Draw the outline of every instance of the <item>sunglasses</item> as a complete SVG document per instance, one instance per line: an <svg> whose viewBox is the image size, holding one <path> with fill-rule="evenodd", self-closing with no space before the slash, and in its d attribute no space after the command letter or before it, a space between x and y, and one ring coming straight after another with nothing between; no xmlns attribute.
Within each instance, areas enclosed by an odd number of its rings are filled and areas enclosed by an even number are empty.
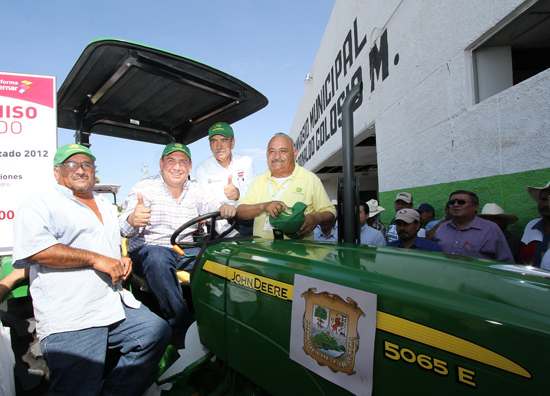
<svg viewBox="0 0 550 396"><path fill-rule="evenodd" d="M469 200L461 199L453 199L448 201L448 205L454 205L456 203L460 205L463 205L470 201Z"/></svg>
<svg viewBox="0 0 550 396"><path fill-rule="evenodd" d="M85 162L80 164L72 161L68 161L61 164L59 164L59 166L63 166L69 173L73 173L77 171L81 166L83 170L83 171L87 173L92 173L95 169L95 165L91 163Z"/></svg>

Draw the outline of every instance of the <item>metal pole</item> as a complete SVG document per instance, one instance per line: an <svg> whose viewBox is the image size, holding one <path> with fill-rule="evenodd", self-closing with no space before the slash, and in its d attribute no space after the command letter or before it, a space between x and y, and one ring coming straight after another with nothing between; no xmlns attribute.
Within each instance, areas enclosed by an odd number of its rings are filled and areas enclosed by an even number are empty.
<svg viewBox="0 0 550 396"><path fill-rule="evenodd" d="M353 114L354 110L353 106L362 93L363 83L361 82L353 87L346 96L342 108L342 137L343 165L344 181L342 206L343 204L343 221L338 227L343 226L343 242L350 243L360 243L360 239L356 193L355 165L354 160L354 141Z"/></svg>

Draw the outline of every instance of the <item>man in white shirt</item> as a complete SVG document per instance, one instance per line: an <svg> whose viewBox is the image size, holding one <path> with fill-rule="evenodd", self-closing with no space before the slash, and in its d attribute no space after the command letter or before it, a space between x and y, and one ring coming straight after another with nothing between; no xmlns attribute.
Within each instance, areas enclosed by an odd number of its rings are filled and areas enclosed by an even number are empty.
<svg viewBox="0 0 550 396"><path fill-rule="evenodd" d="M203 185L211 191L219 202L230 204L235 207L240 197L244 196L247 191L250 184L256 176L254 170L253 161L250 157L233 153L232 151L235 145L235 139L233 130L231 126L224 122L218 122L211 126L209 130L209 143L213 156L208 158L199 164L195 172L195 177L197 182ZM237 231L242 235L252 235L253 220L240 221L237 227Z"/></svg>
<svg viewBox="0 0 550 396"><path fill-rule="evenodd" d="M119 283L131 274L132 262L128 257L121 256L121 237L116 214L109 200L92 191L95 184L95 158L87 147L75 144L59 147L54 158L54 174L58 184L55 189L32 196L19 208L14 224L14 268L30 268L30 290L42 351L50 372L50 394L95 395L100 393L113 395L142 395L169 342L171 333L168 324L134 299ZM103 379L107 349L119 349L121 354L116 367Z"/></svg>

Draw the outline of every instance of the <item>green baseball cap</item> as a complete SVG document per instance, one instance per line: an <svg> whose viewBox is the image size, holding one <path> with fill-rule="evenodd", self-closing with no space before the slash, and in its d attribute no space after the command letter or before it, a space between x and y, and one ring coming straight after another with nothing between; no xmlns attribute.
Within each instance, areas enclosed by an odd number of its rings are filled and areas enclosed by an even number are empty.
<svg viewBox="0 0 550 396"><path fill-rule="evenodd" d="M300 235L296 234L305 221L305 216L304 212L307 207L306 203L300 202L296 202L293 207L289 207L281 212L276 218L269 217L269 221L274 228L281 230L284 234L290 238L295 239L301 239L306 235Z"/></svg>
<svg viewBox="0 0 550 396"><path fill-rule="evenodd" d="M172 153L177 151L182 152L188 156L191 161L191 154L189 149L187 146L180 143L169 143L164 149L161 157L165 157L164 156Z"/></svg>
<svg viewBox="0 0 550 396"><path fill-rule="evenodd" d="M233 130L230 125L224 122L218 122L220 123L216 123L209 128L209 138L210 138L215 135L220 135L226 137L233 137L234 135Z"/></svg>
<svg viewBox="0 0 550 396"><path fill-rule="evenodd" d="M84 154L88 156L94 163L96 159L91 152L89 148L79 144L68 144L58 148L54 157L54 167L64 162L71 156L77 154Z"/></svg>

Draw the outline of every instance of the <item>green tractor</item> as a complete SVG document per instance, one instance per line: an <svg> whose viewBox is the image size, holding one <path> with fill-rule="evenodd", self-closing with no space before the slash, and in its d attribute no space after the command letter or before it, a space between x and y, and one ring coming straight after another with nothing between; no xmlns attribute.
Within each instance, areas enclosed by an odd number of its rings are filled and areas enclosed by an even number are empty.
<svg viewBox="0 0 550 396"><path fill-rule="evenodd" d="M265 240L257 237L215 238L208 234L195 245L202 247L188 285L196 321L188 332L185 349L168 348L146 395L403 395L548 395L550 382L545 373L550 361L550 305L545 302L550 293L550 273L543 270L466 257L357 244L356 193L353 180L353 158L344 158L345 179L338 197L345 209L339 216L342 243L328 243L294 240ZM239 80L212 68L177 55L128 42L108 39L90 43L58 92L58 127L76 130L76 142L87 145L93 133L165 145L173 141L188 144L207 135L207 128L218 119L232 123L266 106L267 98ZM343 111L343 151L351 154L353 105L362 89L358 83L347 95ZM13 298L26 294L26 290L15 289ZM190 225L191 221L178 229L172 239ZM3 257L3 266L8 268L11 260Z"/></svg>

